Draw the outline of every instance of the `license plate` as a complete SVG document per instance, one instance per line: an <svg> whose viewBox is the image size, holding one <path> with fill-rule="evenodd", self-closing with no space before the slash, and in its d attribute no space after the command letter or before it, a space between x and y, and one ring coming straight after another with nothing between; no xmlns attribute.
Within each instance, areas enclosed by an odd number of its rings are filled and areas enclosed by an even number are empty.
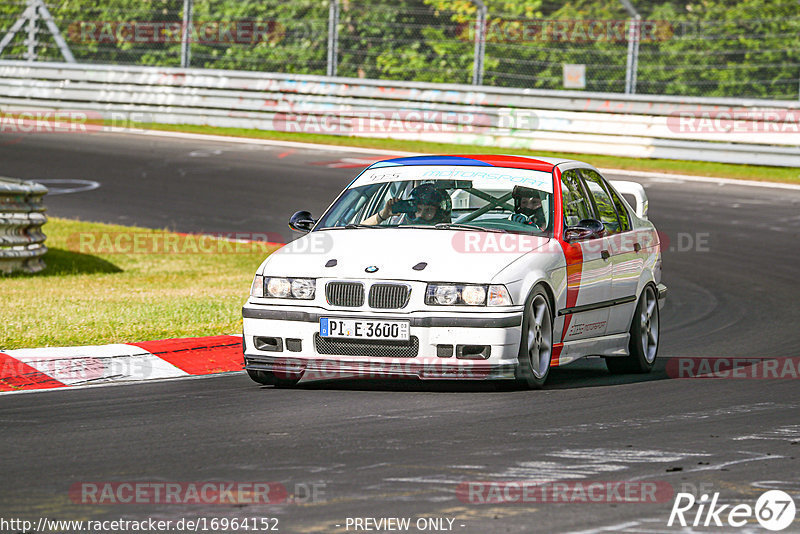
<svg viewBox="0 0 800 534"><path fill-rule="evenodd" d="M320 318L320 337L328 337L385 340L394 340L409 341L410 325L409 321L393 321Z"/></svg>

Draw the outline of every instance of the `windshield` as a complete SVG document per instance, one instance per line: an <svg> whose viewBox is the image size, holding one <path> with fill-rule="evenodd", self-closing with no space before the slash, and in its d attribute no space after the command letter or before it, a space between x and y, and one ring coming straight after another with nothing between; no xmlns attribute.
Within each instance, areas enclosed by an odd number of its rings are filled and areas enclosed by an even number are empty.
<svg viewBox="0 0 800 534"><path fill-rule="evenodd" d="M391 166L370 169L361 174L321 218L315 229L407 227L441 229L448 228L551 235L553 223L553 181L550 173L540 171L494 167L458 166Z"/></svg>

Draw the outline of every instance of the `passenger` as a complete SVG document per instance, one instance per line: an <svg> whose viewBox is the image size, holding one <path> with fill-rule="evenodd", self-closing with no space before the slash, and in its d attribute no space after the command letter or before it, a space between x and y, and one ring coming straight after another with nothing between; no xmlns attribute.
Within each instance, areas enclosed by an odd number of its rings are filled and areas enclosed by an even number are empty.
<svg viewBox="0 0 800 534"><path fill-rule="evenodd" d="M420 225L432 225L451 222L452 201L446 191L436 188L434 184L426 183L416 187L411 191L409 200L413 203L413 212L406 213L401 224ZM365 220L361 224L370 225L379 224L390 218L393 213L392 208L401 199L397 198L389 198L383 208L377 213Z"/></svg>

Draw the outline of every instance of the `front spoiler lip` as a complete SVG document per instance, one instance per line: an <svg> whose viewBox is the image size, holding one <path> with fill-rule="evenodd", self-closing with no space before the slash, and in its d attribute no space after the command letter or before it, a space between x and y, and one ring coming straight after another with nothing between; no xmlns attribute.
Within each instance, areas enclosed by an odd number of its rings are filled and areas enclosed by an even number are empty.
<svg viewBox="0 0 800 534"><path fill-rule="evenodd" d="M289 375L305 374L316 379L326 379L352 377L363 378L416 378L424 380L481 380L514 379L516 366L505 364L489 364L474 360L454 360L460 363L444 362L437 358L422 362L398 358L391 363L368 360L349 360L293 357L289 358L277 358L260 355L245 355L245 370L266 371Z"/></svg>

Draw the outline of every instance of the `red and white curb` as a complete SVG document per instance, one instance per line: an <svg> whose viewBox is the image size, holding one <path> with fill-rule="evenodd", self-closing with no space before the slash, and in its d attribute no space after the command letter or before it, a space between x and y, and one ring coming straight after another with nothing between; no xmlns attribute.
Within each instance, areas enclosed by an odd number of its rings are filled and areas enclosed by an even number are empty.
<svg viewBox="0 0 800 534"><path fill-rule="evenodd" d="M243 367L242 344L241 336L224 335L207 337L171 339L133 343L92 346L21 349L0 351L0 394L28 390L57 388L187 377L241 371Z"/></svg>

